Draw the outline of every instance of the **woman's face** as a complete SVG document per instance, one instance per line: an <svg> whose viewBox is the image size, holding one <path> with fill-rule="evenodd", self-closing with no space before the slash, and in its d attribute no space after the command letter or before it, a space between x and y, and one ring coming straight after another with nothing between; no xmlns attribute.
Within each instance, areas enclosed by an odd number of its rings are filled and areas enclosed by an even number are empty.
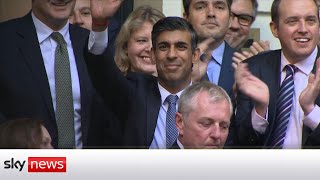
<svg viewBox="0 0 320 180"><path fill-rule="evenodd" d="M140 27L133 32L132 33L128 41L128 43L126 51L128 57L131 65L131 67L130 71L136 72L140 72L152 75L157 75L156 68L155 64L151 62L151 56L150 54L152 45L151 38L151 33L153 25L151 22L148 21L143 23Z"/></svg>

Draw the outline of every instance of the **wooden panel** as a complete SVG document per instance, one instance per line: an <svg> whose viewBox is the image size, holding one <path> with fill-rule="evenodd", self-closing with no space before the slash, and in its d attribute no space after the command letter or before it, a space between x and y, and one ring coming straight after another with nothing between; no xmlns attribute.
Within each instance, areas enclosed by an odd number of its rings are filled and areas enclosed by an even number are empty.
<svg viewBox="0 0 320 180"><path fill-rule="evenodd" d="M18 17L24 16L28 12L31 10L31 0L0 0L0 22L4 21Z"/></svg>
<svg viewBox="0 0 320 180"><path fill-rule="evenodd" d="M145 5L149 5L154 8L158 9L159 11L163 12L162 9L163 9L162 6L163 2L162 4L162 0L134 0L134 8L135 10L138 6Z"/></svg>

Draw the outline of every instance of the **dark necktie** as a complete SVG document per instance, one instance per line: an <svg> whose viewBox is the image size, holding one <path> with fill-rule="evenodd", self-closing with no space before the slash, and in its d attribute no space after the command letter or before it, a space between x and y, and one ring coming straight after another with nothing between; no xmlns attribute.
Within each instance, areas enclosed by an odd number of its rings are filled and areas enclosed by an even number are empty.
<svg viewBox="0 0 320 180"><path fill-rule="evenodd" d="M273 133L272 133L270 141L270 148L277 148L281 149L283 146L284 141L286 134L287 128L289 123L292 105L293 100L294 88L294 73L296 72L297 68L293 65L290 64L285 66L286 74L286 76L280 87L280 90L278 96L277 104L276 119Z"/></svg>
<svg viewBox="0 0 320 180"><path fill-rule="evenodd" d="M169 95L166 99L165 101L168 102L168 108L166 116L166 147L169 148L170 148L177 138L178 136L178 132L175 123L176 105L178 98L178 96L176 95Z"/></svg>
<svg viewBox="0 0 320 180"><path fill-rule="evenodd" d="M72 85L70 69L70 65L68 53L67 49L67 45L62 35L58 32L53 32L51 35L52 39L57 42L57 46L55 52L55 63L54 67L55 75L55 81L56 103L56 119L58 130L58 148L75 148L75 140L74 117L73 97L72 92Z"/></svg>

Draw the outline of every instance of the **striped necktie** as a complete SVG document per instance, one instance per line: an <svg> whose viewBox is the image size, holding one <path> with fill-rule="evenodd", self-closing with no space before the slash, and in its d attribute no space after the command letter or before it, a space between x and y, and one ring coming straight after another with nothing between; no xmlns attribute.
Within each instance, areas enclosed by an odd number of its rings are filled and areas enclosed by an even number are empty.
<svg viewBox="0 0 320 180"><path fill-rule="evenodd" d="M294 88L294 73L296 72L297 68L293 65L290 64L285 66L286 74L286 76L280 87L280 91L279 91L277 103L276 118L273 134L272 132L270 142L269 148L275 148L282 149L287 129L289 123L292 105L293 100Z"/></svg>

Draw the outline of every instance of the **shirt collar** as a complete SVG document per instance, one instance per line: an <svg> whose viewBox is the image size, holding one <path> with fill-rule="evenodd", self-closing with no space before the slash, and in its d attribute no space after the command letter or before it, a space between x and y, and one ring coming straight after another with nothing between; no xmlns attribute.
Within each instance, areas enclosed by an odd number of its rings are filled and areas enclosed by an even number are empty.
<svg viewBox="0 0 320 180"><path fill-rule="evenodd" d="M225 42L223 41L217 48L212 51L212 56L218 63L219 64L221 65L222 63L223 56L225 48Z"/></svg>
<svg viewBox="0 0 320 180"><path fill-rule="evenodd" d="M180 149L184 149L184 147L180 141L179 142L179 138L177 138L177 143Z"/></svg>
<svg viewBox="0 0 320 180"><path fill-rule="evenodd" d="M36 30L38 38L39 44L40 44L45 40L54 32L51 28L46 25L35 16L33 12L31 13L32 17ZM68 37L69 25L69 20L64 27L58 31L64 38Z"/></svg>
<svg viewBox="0 0 320 180"><path fill-rule="evenodd" d="M314 65L314 63L317 57L318 49L316 46L315 48L311 54L305 59L301 61L294 64L299 70L301 72L308 76L312 70ZM285 66L289 64L290 64L288 60L285 57L282 51L281 52L281 72L282 72Z"/></svg>
<svg viewBox="0 0 320 180"><path fill-rule="evenodd" d="M171 93L170 92L166 90L163 86L162 87L158 81L158 85L161 97L161 104L164 105L164 102L168 95L169 96ZM184 89L175 94L179 97L180 99L180 96L184 90ZM190 86L192 83L191 81Z"/></svg>

